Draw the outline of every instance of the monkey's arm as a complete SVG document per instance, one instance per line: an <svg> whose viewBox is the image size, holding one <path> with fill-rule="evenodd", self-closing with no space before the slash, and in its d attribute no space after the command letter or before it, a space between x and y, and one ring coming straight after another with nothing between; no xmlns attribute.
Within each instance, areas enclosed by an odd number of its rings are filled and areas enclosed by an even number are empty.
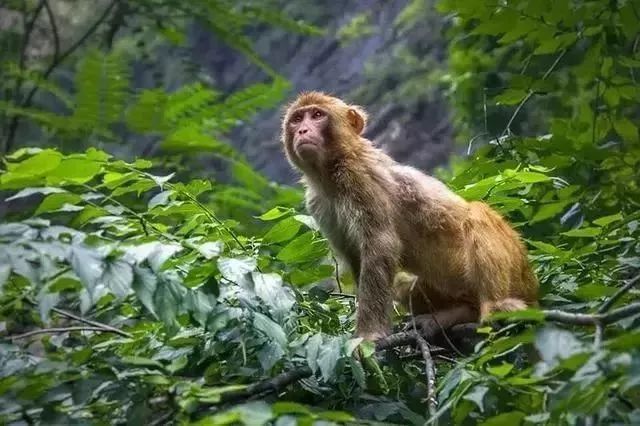
<svg viewBox="0 0 640 426"><path fill-rule="evenodd" d="M358 286L358 302L356 334L368 340L375 340L388 334L391 328L390 313L392 305L393 290L392 286L394 275L397 270L399 253L398 238L390 229L373 228L367 231L367 236L361 244L361 250Z"/></svg>

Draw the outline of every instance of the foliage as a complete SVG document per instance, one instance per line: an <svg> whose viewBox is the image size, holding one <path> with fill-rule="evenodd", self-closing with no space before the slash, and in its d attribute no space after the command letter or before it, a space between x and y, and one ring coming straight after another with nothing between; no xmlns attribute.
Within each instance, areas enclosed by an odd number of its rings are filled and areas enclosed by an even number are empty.
<svg viewBox="0 0 640 426"><path fill-rule="evenodd" d="M348 294L327 292L325 283L336 275L332 255L312 219L298 211L300 190L270 183L219 139L235 123L276 102L286 85L280 78L225 96L200 80L168 92L162 87L131 89L130 39L105 51L86 48L76 64L74 91L69 91L37 72L28 72L16 62L6 64L13 81L51 93L65 108L61 110L6 101L3 112L35 121L57 146L75 148L85 142L153 138L166 152L208 149L230 166L230 182L193 179L170 158L126 162L94 148L68 155L57 149L23 148L4 158L0 183L9 217L0 226L0 422L54 424L97 423L165 424L171 421L204 424L432 424L634 424L640 422L640 317L636 314L599 327L550 322L539 309L499 317L510 324L488 324L479 330L485 338L467 357L438 357L438 418L427 416L423 362L405 352L388 351L384 358L352 336L355 300ZM613 2L443 0L438 8L450 18L449 69L431 68L410 53L403 57L416 66L398 90L414 93L435 80L446 85L461 139L468 142L469 157L456 159L438 174L464 198L485 201L510 218L526 240L541 286L541 308L590 314L639 302L640 291L630 287L618 294L620 284L639 275L640 263L640 197L637 70L640 23L637 1ZM164 34L178 42L184 27L167 16L175 9L213 22L214 11L225 17L212 23L236 47L250 56L242 31L254 17L305 31L281 15L251 7L260 3L153 1L140 1L141 19L162 18ZM395 21L400 31L434 17L426 1L413 0ZM604 305L616 294L615 306Z"/></svg>

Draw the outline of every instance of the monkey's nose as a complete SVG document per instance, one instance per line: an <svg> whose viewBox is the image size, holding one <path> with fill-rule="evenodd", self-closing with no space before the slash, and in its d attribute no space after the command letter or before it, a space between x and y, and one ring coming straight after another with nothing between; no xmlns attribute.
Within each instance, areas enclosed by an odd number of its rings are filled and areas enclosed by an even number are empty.
<svg viewBox="0 0 640 426"><path fill-rule="evenodd" d="M308 129L300 129L298 132L300 135L305 134L308 132Z"/></svg>

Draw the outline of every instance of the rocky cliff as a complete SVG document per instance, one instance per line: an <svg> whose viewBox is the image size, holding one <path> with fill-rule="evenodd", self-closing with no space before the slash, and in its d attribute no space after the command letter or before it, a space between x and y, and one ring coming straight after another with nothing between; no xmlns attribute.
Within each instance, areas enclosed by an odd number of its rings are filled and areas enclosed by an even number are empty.
<svg viewBox="0 0 640 426"><path fill-rule="evenodd" d="M362 105L369 111L371 118L366 135L398 160L427 170L446 161L453 147L452 132L445 103L428 76L431 69L442 64L444 56L441 17L434 12L426 13L431 18L405 26L402 21L407 1L362 0L353 2L288 3L283 5L287 12L326 29L323 36L305 36L270 28L255 28L252 35L258 54L292 83L291 97L301 90L323 90ZM260 170L276 181L291 182L295 177L281 152L278 132L281 107L262 113L235 130L228 138ZM264 72L227 48L209 32L193 30L192 57L209 72L217 87L230 91L266 79Z"/></svg>

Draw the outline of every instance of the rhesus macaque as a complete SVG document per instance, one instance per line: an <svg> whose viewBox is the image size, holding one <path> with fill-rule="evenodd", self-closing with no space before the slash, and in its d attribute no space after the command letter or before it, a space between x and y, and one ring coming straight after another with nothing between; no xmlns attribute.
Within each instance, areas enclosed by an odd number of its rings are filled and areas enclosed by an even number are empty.
<svg viewBox="0 0 640 426"><path fill-rule="evenodd" d="M362 136L368 118L362 108L318 92L308 92L300 95L287 109L282 124L282 142L290 163L303 172L307 209L316 220L336 253L350 266L358 284L356 335L373 341L388 334L391 328L390 314L394 298L412 310L417 324L427 336L456 324L481 320L493 312L518 310L537 303L538 284L528 262L525 248L518 235L499 214L482 202L467 202L447 188L442 182L411 167L397 163ZM399 271L417 276L410 286L406 279L393 281Z"/></svg>

